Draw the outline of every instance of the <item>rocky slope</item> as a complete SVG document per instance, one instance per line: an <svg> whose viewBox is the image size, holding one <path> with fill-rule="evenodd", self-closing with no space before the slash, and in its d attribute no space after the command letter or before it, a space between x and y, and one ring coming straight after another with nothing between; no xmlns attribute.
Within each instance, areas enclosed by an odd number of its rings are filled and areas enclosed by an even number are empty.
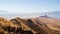
<svg viewBox="0 0 60 34"><path fill-rule="evenodd" d="M59 28L60 24L60 20L55 18L53 18L46 16L38 16L40 17L28 18L19 18L19 17L11 19L12 20L7 20L3 18L0 18L0 34L60 34L60 26Z"/></svg>

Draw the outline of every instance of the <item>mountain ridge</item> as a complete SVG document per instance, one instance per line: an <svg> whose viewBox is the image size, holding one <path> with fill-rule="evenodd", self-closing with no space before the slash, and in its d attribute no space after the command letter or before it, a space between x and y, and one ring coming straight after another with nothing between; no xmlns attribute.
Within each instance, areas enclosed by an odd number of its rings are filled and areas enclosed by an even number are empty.
<svg viewBox="0 0 60 34"><path fill-rule="evenodd" d="M48 17L46 14L45 16L41 16L32 18L19 18L21 17L14 18L10 20L7 20L3 18L0 18L0 25L1 23L0 30L1 28L0 33L5 33L10 34L14 33L12 34L24 34L22 33L26 34L60 34L60 26L59 28L60 24L59 25L60 20L58 19L54 19L56 18ZM12 30L13 30L13 31L12 32ZM28 33L28 32L29 32L30 33Z"/></svg>

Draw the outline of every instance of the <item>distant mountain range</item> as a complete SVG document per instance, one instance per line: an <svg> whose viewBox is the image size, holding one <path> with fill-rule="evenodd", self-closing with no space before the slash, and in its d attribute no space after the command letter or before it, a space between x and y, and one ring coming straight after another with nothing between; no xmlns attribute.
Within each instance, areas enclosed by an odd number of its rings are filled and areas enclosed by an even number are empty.
<svg viewBox="0 0 60 34"><path fill-rule="evenodd" d="M28 17L33 16L31 17L36 16L47 15L51 17L58 18L60 18L60 11L55 11L42 13L13 13L6 11L0 10L0 16L4 16L7 17L5 16L13 17L17 16Z"/></svg>
<svg viewBox="0 0 60 34"><path fill-rule="evenodd" d="M60 11L55 11L51 12L47 12L46 14L55 15L60 15Z"/></svg>
<svg viewBox="0 0 60 34"><path fill-rule="evenodd" d="M52 17L56 18L60 18L60 11L55 11L51 12L42 13Z"/></svg>

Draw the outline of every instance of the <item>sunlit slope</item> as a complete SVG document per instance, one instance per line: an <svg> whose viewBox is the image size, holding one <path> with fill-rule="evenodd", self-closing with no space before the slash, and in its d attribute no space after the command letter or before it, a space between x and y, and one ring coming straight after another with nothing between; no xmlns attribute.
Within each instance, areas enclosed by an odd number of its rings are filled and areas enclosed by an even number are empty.
<svg viewBox="0 0 60 34"><path fill-rule="evenodd" d="M51 34L51 32L49 31L51 31L48 27L48 26L43 23L38 24L36 20L34 19L29 18L31 19L27 18L29 19L24 19L17 17L19 18L12 19L11 21L15 23L19 23L18 26L19 24L23 26L23 30L24 29L27 28L25 29L30 30L35 33L38 34L36 33L45 34L49 34L47 33ZM25 27L25 28L24 28L24 27Z"/></svg>
<svg viewBox="0 0 60 34"><path fill-rule="evenodd" d="M52 18L47 16L43 17L39 16L40 17L28 18L19 18L21 17L14 18L10 20L7 20L3 18L0 18L0 27L1 31L0 29L0 34L2 33L6 34L60 34L60 20L55 18ZM28 32L29 32L30 33L28 33Z"/></svg>
<svg viewBox="0 0 60 34"><path fill-rule="evenodd" d="M43 23L53 30L60 30L60 26L59 28L60 24L60 20L55 18L47 17L38 17L33 19L37 20L38 20L38 21Z"/></svg>
<svg viewBox="0 0 60 34"><path fill-rule="evenodd" d="M16 28L20 26L14 24L12 24L14 23L3 18L0 18L0 34L10 34L7 32L12 28L13 27L15 27ZM11 28L10 28L9 29L8 31L8 28L9 27L12 27Z"/></svg>
<svg viewBox="0 0 60 34"><path fill-rule="evenodd" d="M19 25L12 24L14 23L10 21L3 18L0 18L0 24L8 26L13 26L17 27Z"/></svg>

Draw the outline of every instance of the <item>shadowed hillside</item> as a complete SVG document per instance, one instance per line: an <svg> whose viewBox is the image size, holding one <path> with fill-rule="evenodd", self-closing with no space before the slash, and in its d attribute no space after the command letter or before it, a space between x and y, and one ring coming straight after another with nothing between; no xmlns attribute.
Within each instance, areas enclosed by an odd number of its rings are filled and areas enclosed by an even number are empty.
<svg viewBox="0 0 60 34"><path fill-rule="evenodd" d="M60 26L59 28L60 24L60 20L55 18L53 18L46 16L40 16L38 17L30 18L22 19L24 18L19 18L19 17L9 20L3 19L5 18L0 18L0 34L60 34Z"/></svg>

